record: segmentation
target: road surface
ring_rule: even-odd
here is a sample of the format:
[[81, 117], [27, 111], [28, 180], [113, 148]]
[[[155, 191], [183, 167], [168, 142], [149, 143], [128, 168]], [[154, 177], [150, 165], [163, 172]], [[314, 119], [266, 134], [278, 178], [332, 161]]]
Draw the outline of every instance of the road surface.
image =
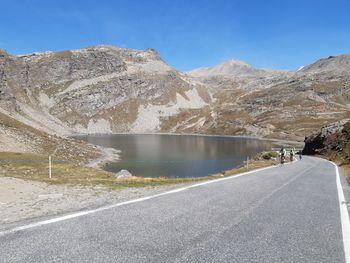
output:
[[[335, 166], [329, 162], [320, 159], [305, 157], [302, 161], [257, 172], [182, 189], [165, 194], [121, 204], [96, 211], [90, 211], [59, 218], [49, 221], [43, 221], [5, 232], [0, 232], [0, 262], [241, 262], [346, 262], [347, 240], [343, 240], [348, 230], [344, 221], [349, 216], [341, 213], [341, 205], [346, 206], [345, 202], [339, 203]], [[343, 188], [346, 198], [350, 192], [341, 173]]]

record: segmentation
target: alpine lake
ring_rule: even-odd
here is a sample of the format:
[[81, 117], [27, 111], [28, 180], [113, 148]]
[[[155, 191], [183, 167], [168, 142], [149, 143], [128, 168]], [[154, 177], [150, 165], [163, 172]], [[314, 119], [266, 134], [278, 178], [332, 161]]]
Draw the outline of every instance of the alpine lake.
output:
[[206, 176], [234, 168], [250, 158], [261, 152], [270, 150], [276, 145], [271, 141], [245, 137], [208, 136], [194, 135], [174, 135], [152, 134], [116, 134], [112, 135], [90, 135], [74, 136], [74, 138], [83, 140], [89, 143], [105, 147], [114, 148], [120, 150], [120, 161], [109, 163], [105, 165], [104, 169], [108, 171], [115, 172], [125, 169], [129, 171], [135, 176], [148, 177], [173, 177], [177, 178]]

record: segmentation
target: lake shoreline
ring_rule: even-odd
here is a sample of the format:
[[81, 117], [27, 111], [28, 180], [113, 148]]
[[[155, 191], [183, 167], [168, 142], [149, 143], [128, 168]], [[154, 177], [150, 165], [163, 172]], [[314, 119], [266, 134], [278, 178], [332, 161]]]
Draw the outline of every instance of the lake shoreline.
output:
[[[147, 166], [141, 168], [140, 165], [125, 167], [120, 163], [121, 159], [119, 153], [127, 151], [120, 144], [120, 148], [118, 143], [114, 144], [107, 144], [102, 143], [99, 147], [103, 150], [103, 155], [99, 159], [91, 160], [88, 164], [89, 167], [99, 168], [103, 170], [115, 173], [122, 169], [130, 170], [132, 174], [142, 177], [178, 177], [188, 178], [203, 177], [219, 172], [218, 170], [209, 169], [207, 173], [205, 171], [202, 175], [198, 175], [194, 170], [193, 176], [181, 172], [182, 176], [177, 172], [174, 173], [165, 171], [164, 173], [155, 170], [154, 174], [150, 173]], [[89, 142], [90, 144], [97, 145], [95, 140], [100, 140], [99, 137], [103, 138], [104, 137], [122, 136], [148, 136], [146, 135], [155, 136], [173, 136], [199, 137], [234, 139], [243, 139], [248, 141], [253, 140], [270, 143], [271, 143], [270, 149], [260, 149], [259, 153], [271, 150], [278, 150], [280, 146], [290, 147], [294, 146], [298, 148], [302, 146], [301, 142], [277, 140], [278, 139], [268, 139], [261, 137], [230, 135], [218, 135], [196, 134], [187, 134], [183, 133], [179, 134], [169, 133], [115, 133], [113, 134], [86, 134], [76, 135], [72, 138], [83, 140]], [[222, 171], [236, 167], [243, 164], [245, 160], [240, 160], [239, 163], [234, 163], [232, 167], [228, 168], [227, 165], [223, 167]], [[215, 147], [217, 153], [224, 152], [226, 147]], [[253, 157], [252, 156], [258, 153], [258, 152], [251, 154], [244, 153], [241, 155]], [[114, 170], [110, 168], [106, 168], [106, 165], [111, 165], [115, 166]], [[203, 148], [198, 151], [208, 152], [208, 148]], [[161, 163], [163, 159], [159, 156], [159, 160], [157, 157], [153, 160], [157, 160]], [[109, 147], [106, 151], [102, 145]], [[152, 145], [148, 145], [151, 151], [152, 151]], [[173, 159], [164, 159], [167, 160], [178, 160], [175, 158]], [[244, 149], [251, 149], [249, 146]], [[193, 139], [195, 141], [202, 139]], [[193, 157], [192, 154], [188, 160]], [[117, 151], [112, 149], [120, 149]], [[188, 150], [184, 149], [185, 153]], [[174, 140], [173, 138], [168, 140]], [[172, 148], [177, 148], [176, 146]]]
[[[226, 138], [236, 138], [253, 139], [273, 142], [277, 146], [288, 146], [286, 147], [295, 146], [303, 146], [304, 142], [298, 141], [278, 139], [260, 137], [256, 136], [242, 135], [231, 135], [209, 134], [187, 133], [130, 133], [124, 132], [122, 133], [93, 133], [91, 134], [87, 133], [73, 134], [67, 135], [68, 137], [81, 140], [76, 137], [89, 136], [124, 135], [156, 135], [179, 136], [189, 136]], [[104, 170], [104, 166], [109, 163], [121, 161], [120, 154], [121, 150], [118, 149], [105, 147], [93, 144], [101, 150], [102, 154], [99, 158], [91, 160], [87, 163], [88, 167], [96, 168]]]

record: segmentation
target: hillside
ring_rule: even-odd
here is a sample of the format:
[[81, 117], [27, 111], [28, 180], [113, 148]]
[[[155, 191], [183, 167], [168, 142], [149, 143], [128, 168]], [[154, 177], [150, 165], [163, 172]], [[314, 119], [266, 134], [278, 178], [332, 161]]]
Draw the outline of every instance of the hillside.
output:
[[344, 120], [324, 127], [318, 131], [306, 137], [305, 142], [305, 146], [303, 150], [303, 154], [315, 155], [315, 154], [324, 156], [336, 162], [347, 170], [348, 179], [350, 183], [350, 120]]
[[[113, 133], [122, 132], [137, 133], [150, 132], [195, 133], [238, 135], [249, 135], [285, 139], [301, 140], [311, 132], [333, 122], [350, 117], [349, 113], [350, 97], [350, 56], [346, 55], [322, 59], [296, 72], [257, 69], [242, 61], [228, 61], [212, 68], [202, 68], [185, 74], [172, 68], [164, 62], [154, 49], [140, 50], [125, 49], [109, 46], [95, 46], [76, 50], [36, 53], [25, 55], [12, 55], [0, 50], [0, 110], [2, 119], [9, 118], [35, 130], [34, 134], [44, 133], [48, 136], [55, 135], [59, 137], [80, 133]], [[11, 134], [12, 125], [2, 125], [2, 134]], [[24, 136], [14, 136], [12, 146], [16, 142], [21, 145], [19, 137], [23, 138], [23, 142], [31, 140]], [[28, 142], [28, 151], [34, 147], [37, 151], [41, 151], [40, 147]], [[2, 143], [4, 149], [10, 149], [5, 144], [3, 138]]]
[[195, 109], [205, 107], [210, 101], [210, 95], [199, 85], [194, 85], [181, 74], [165, 64], [154, 50], [141, 51], [115, 48], [107, 46], [99, 46], [79, 50], [54, 53], [50, 52], [18, 56], [12, 56], [5, 53], [0, 57], [1, 95], [0, 107], [29, 125], [60, 134], [83, 133], [139, 132], [160, 130], [160, 118], [165, 118], [180, 112], [180, 108]]
[[[350, 93], [350, 71], [347, 66], [350, 62], [350, 56], [345, 55], [337, 57], [332, 57], [318, 61], [296, 72], [292, 72], [269, 70], [252, 70], [251, 66], [244, 64], [235, 64], [235, 68], [244, 69], [249, 68], [249, 74], [235, 74], [230, 65], [225, 63], [211, 69], [205, 69], [211, 74], [198, 76], [198, 71], [189, 72], [196, 80], [215, 90], [214, 96], [219, 102], [215, 108], [216, 120], [219, 125], [213, 132], [218, 133], [227, 131], [231, 132], [230, 127], [242, 127], [239, 132], [273, 138], [300, 139], [312, 132], [330, 123], [349, 117]], [[220, 74], [219, 69], [224, 69]]]
[[316, 74], [324, 74], [322, 73], [328, 74], [332, 73], [331, 74], [339, 76], [349, 75], [350, 69], [350, 54], [344, 54], [346, 55], [334, 56], [329, 56], [328, 58], [324, 58], [319, 60], [314, 63], [303, 68], [301, 72], [303, 73]]
[[85, 142], [67, 138], [63, 138], [55, 135], [51, 135], [27, 125], [12, 118], [0, 112], [0, 152], [17, 152], [24, 153], [47, 154], [53, 154], [61, 160], [69, 160], [82, 163], [86, 163], [92, 160], [100, 158], [103, 154], [100, 148], [85, 143]]

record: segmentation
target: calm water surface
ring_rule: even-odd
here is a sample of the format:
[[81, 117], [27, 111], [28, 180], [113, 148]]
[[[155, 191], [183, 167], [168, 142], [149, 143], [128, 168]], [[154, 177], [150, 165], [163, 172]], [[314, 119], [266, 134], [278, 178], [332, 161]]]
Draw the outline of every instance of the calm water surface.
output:
[[230, 169], [240, 164], [246, 160], [247, 156], [253, 156], [262, 151], [272, 149], [272, 142], [248, 138], [237, 138], [181, 135], [183, 136], [169, 135], [88, 135], [77, 137], [90, 143], [102, 146], [115, 148], [121, 151], [120, 155], [121, 159], [120, 161], [106, 165], [105, 169], [109, 171], [116, 172], [122, 169], [127, 169], [134, 175], [138, 176], [157, 177], [198, 177], [220, 172]]

